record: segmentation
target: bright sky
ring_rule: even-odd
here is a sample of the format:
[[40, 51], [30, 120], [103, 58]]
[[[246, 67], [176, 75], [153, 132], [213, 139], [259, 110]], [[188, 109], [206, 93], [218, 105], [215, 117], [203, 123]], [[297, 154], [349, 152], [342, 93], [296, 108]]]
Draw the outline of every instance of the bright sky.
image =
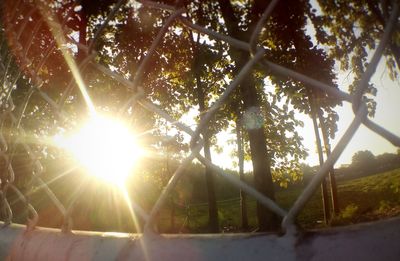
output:
[[[376, 96], [377, 106], [376, 113], [373, 121], [379, 124], [400, 137], [400, 122], [397, 113], [400, 113], [400, 85], [399, 81], [391, 81], [388, 76], [385, 66], [385, 60], [381, 58], [381, 61], [376, 72], [372, 78], [372, 81], [378, 89], [377, 98]], [[365, 127], [361, 126], [338, 160], [336, 166], [338, 167], [342, 164], [347, 164], [351, 162], [352, 155], [359, 150], [369, 150], [376, 155], [386, 152], [396, 153], [397, 148], [387, 141]], [[312, 124], [310, 118], [305, 118], [305, 130], [303, 131], [304, 143], [309, 150], [309, 156], [307, 160], [310, 165], [318, 165], [318, 156], [315, 147], [315, 137], [306, 133], [313, 133]], [[343, 134], [353, 118], [353, 112], [349, 103], [344, 103], [342, 107], [337, 107], [337, 111], [339, 115], [338, 130], [336, 137], [332, 144], [335, 145]], [[339, 74], [339, 78], [338, 82], [341, 89], [347, 92], [347, 87], [352, 81], [346, 78], [347, 74]]]
[[[400, 136], [400, 122], [397, 113], [400, 113], [400, 85], [399, 81], [392, 82], [388, 77], [384, 64], [386, 60], [382, 59], [372, 80], [378, 90], [376, 99], [377, 103], [377, 107], [375, 116], [372, 120], [394, 133]], [[386, 152], [396, 153], [397, 148], [387, 141], [365, 127], [361, 126], [338, 160], [335, 166], [338, 167], [343, 164], [349, 164], [354, 153], [360, 150], [369, 150], [376, 155]], [[298, 118], [304, 121], [304, 128], [298, 130], [304, 139], [303, 144], [307, 148], [309, 155], [305, 162], [312, 166], [319, 164], [318, 159], [318, 155], [316, 149], [314, 132], [311, 119], [306, 115], [299, 114]], [[233, 168], [232, 162], [238, 160], [230, 156], [231, 150], [235, 145], [228, 146], [227, 142], [231, 139], [234, 140], [236, 136], [225, 132], [217, 135], [218, 143], [223, 149], [222, 153], [218, 154], [214, 151], [213, 156], [213, 161], [221, 167], [229, 168]], [[339, 115], [338, 128], [335, 139], [331, 143], [332, 147], [337, 143], [346, 130], [353, 118], [354, 114], [349, 103], [343, 103], [342, 107], [335, 107]], [[348, 91], [348, 85], [352, 82], [344, 72], [338, 75], [338, 84], [343, 91]], [[245, 168], [247, 170], [251, 170], [251, 163], [247, 162]]]
[[[400, 110], [400, 82], [390, 80], [385, 65], [385, 59], [382, 57], [380, 63], [376, 71], [371, 80], [378, 89], [376, 100], [377, 104], [376, 112], [373, 121], [379, 124], [400, 137], [400, 123], [396, 115]], [[361, 150], [370, 150], [375, 156], [386, 152], [396, 152], [397, 148], [383, 138], [361, 125], [344, 151], [338, 160], [335, 166], [338, 167], [342, 164], [349, 164], [354, 153]], [[308, 135], [314, 132], [312, 128], [312, 122], [307, 115], [304, 118], [305, 128], [303, 132], [304, 144], [309, 150], [309, 155], [306, 162], [311, 165], [317, 165], [319, 164], [314, 135]], [[339, 115], [338, 129], [335, 140], [331, 142], [332, 148], [339, 140], [346, 130], [353, 118], [352, 106], [348, 103], [343, 103], [343, 106], [335, 108]], [[348, 73], [340, 72], [337, 75], [339, 88], [347, 93], [348, 87], [352, 82], [352, 78], [348, 77]], [[321, 10], [315, 0], [311, 1], [312, 7]], [[310, 30], [310, 35], [315, 35], [314, 29], [309, 25], [306, 30]]]

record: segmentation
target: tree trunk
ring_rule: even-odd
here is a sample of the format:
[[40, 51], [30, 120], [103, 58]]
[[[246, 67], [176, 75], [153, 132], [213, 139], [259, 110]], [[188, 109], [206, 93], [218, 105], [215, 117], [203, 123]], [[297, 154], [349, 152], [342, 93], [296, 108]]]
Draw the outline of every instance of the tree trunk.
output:
[[[206, 166], [205, 169], [205, 174], [207, 191], [209, 212], [209, 223], [208, 221], [209, 232], [214, 233], [219, 233], [219, 227], [218, 212], [215, 193], [214, 177], [213, 170]], [[196, 80], [198, 101], [200, 113], [202, 119], [202, 116], [205, 112], [205, 96], [198, 69], [195, 73]], [[210, 146], [210, 141], [209, 130], [206, 126], [202, 131], [202, 135], [204, 140], [204, 145], [203, 149], [206, 160], [207, 158], [211, 162], [212, 160]]]
[[[253, 168], [254, 181], [256, 189], [264, 195], [268, 197], [272, 200], [275, 200], [274, 188], [271, 171], [270, 161], [267, 149], [266, 139], [264, 127], [263, 125], [254, 128], [249, 126], [247, 129], [249, 137], [251, 157]], [[254, 80], [253, 75], [249, 74], [243, 81], [240, 86], [241, 95], [243, 102], [245, 112], [254, 109], [258, 111], [260, 107], [259, 104], [259, 100]], [[258, 202], [257, 203], [257, 214], [260, 231], [270, 231], [279, 229], [280, 222], [275, 214]], [[250, 58], [248, 54], [242, 52], [239, 58], [233, 54], [231, 55], [237, 64], [238, 68], [242, 68], [249, 58]]]
[[[268, 154], [264, 126], [254, 128], [247, 128], [249, 137], [251, 157], [252, 161], [255, 188], [261, 193], [273, 200], [275, 200], [274, 188], [271, 171], [270, 159]], [[235, 16], [233, 8], [229, 0], [219, 0], [220, 9], [229, 35], [237, 39], [248, 41], [252, 30], [252, 26], [244, 33], [239, 27], [239, 19]], [[250, 72], [240, 85], [240, 92], [243, 103], [244, 111], [255, 109], [257, 111], [260, 107], [259, 95], [256, 88], [253, 75]], [[257, 201], [257, 215], [260, 231], [271, 231], [278, 230], [280, 226], [279, 218], [271, 211]], [[249, 52], [240, 51], [229, 48], [229, 55], [235, 63], [237, 69], [241, 69], [250, 58]], [[258, 1], [258, 7], [263, 8], [259, 10], [253, 9], [256, 12], [262, 12], [267, 2]], [[252, 14], [255, 23], [257, 14]]]
[[[218, 233], [219, 231], [218, 212], [215, 193], [215, 189], [213, 173], [212, 169], [206, 166], [205, 169], [205, 173], [207, 192], [208, 199], [209, 215], [209, 220], [208, 224], [209, 228], [209, 232], [214, 233]], [[212, 159], [211, 154], [209, 137], [207, 128], [206, 127], [202, 133], [204, 140], [204, 147], [203, 149], [206, 160], [207, 158], [210, 162]], [[199, 106], [204, 108], [204, 102], [203, 106]], [[200, 110], [203, 111], [205, 110]]]
[[175, 208], [176, 210], [175, 205], [173, 200], [171, 197], [171, 203], [170, 220], [170, 230], [172, 233], [176, 233], [175, 224]]
[[[79, 12], [80, 19], [79, 24], [79, 44], [77, 47], [78, 50], [76, 58], [76, 65], [78, 66], [83, 62], [86, 57], [86, 53], [82, 46], [87, 46], [87, 34], [88, 18], [86, 14], [85, 8], [81, 8], [83, 9]], [[88, 108], [84, 97], [80, 88], [76, 85], [73, 89], [72, 93], [76, 98], [76, 100], [77, 114], [84, 115], [86, 114], [84, 113]], [[83, 71], [79, 71], [84, 82], [86, 80], [86, 76]]]
[[[169, 197], [170, 205], [171, 206], [170, 213], [170, 230], [172, 233], [175, 232], [175, 206], [173, 193], [171, 193]], [[170, 151], [169, 148], [170, 144], [167, 144], [166, 147], [166, 167], [165, 171], [166, 175], [165, 176], [165, 181], [163, 182], [164, 186], [166, 186], [171, 176], [171, 172], [169, 160], [170, 155]], [[167, 136], [169, 131], [168, 129], [168, 125], [166, 123], [165, 134]]]
[[[201, 48], [199, 44], [199, 35], [196, 42], [193, 37], [195, 36], [191, 35], [191, 42], [193, 50], [192, 74], [196, 82], [196, 89], [200, 115], [200, 120], [206, 112], [206, 108], [205, 93], [201, 80], [200, 74], [202, 70], [200, 62]], [[212, 169], [206, 166], [205, 171], [206, 184], [208, 203], [209, 213], [208, 228], [210, 233], [219, 233], [219, 228], [218, 211], [215, 192], [214, 178], [214, 174]], [[210, 141], [209, 128], [206, 126], [201, 133], [203, 137], [204, 143], [203, 151], [206, 159], [212, 162], [211, 152], [210, 147]]]
[[[339, 214], [340, 210], [339, 205], [337, 193], [337, 187], [336, 180], [334, 172], [334, 167], [333, 165], [329, 173], [330, 185], [332, 201], [332, 205], [333, 211], [335, 215]], [[329, 141], [329, 136], [327, 132], [326, 126], [322, 115], [321, 110], [317, 110], [321, 129], [324, 142], [325, 150], [327, 157], [329, 157], [330, 153], [331, 153]]]
[[[318, 127], [316, 111], [314, 98], [311, 93], [309, 96], [310, 101], [311, 115], [311, 116], [313, 123], [314, 130], [315, 134], [318, 153], [320, 166], [324, 163], [323, 157], [323, 153], [321, 141]], [[323, 206], [324, 220], [325, 224], [327, 224], [330, 218], [330, 210], [329, 206], [328, 193], [326, 181], [326, 178], [324, 177], [321, 183], [321, 187], [322, 201]]]
[[87, 44], [87, 25], [88, 19], [85, 13], [85, 11], [83, 8], [80, 12], [80, 20], [81, 18], [79, 25], [79, 41], [77, 57], [78, 64], [82, 62], [85, 59], [86, 55], [85, 50], [84, 52], [83, 46], [86, 46]]
[[[244, 182], [245, 182], [244, 177], [244, 158], [243, 139], [241, 130], [241, 126], [239, 122], [240, 117], [239, 116], [240, 114], [238, 113], [238, 119], [236, 123], [237, 146], [238, 148], [238, 160], [239, 172], [240, 180]], [[247, 196], [243, 190], [240, 190], [240, 195], [241, 217], [241, 227], [243, 230], [247, 230], [249, 226], [248, 223], [247, 208], [247, 204], [246, 200]]]
[[[207, 167], [205, 169], [205, 173], [207, 188], [208, 201], [209, 213], [209, 232], [214, 233], [218, 233], [219, 231], [219, 227], [218, 212], [215, 193], [215, 189], [213, 172], [211, 168]], [[204, 141], [204, 150], [205, 158], [211, 161], [211, 156], [210, 147], [209, 136], [203, 133]]]

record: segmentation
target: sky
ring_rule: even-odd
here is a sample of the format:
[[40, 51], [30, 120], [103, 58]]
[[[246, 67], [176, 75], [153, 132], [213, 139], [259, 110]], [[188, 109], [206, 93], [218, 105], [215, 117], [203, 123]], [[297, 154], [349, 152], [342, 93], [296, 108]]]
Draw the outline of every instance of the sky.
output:
[[[400, 122], [397, 113], [400, 113], [400, 84], [398, 80], [394, 81], [390, 80], [388, 76], [384, 58], [382, 58], [376, 71], [371, 80], [374, 83], [378, 90], [376, 98], [377, 106], [375, 115], [372, 120], [400, 137]], [[397, 148], [380, 136], [362, 125], [358, 130], [338, 160], [335, 166], [337, 167], [343, 164], [349, 164], [354, 153], [361, 150], [370, 150], [375, 156], [387, 152], [396, 153]], [[354, 115], [351, 108], [351, 104], [345, 102], [342, 106], [336, 108], [339, 115], [338, 129], [335, 140], [333, 140], [332, 145], [335, 145], [346, 130], [347, 126], [351, 123]], [[304, 144], [310, 149], [307, 161], [310, 165], [318, 165], [318, 156], [315, 150], [315, 137], [312, 135], [307, 135], [307, 133], [313, 133], [311, 120], [305, 118], [305, 123], [306, 127], [303, 132]], [[346, 92], [351, 80], [347, 78], [345, 73], [338, 74], [338, 81], [339, 87]]]
[[[388, 76], [384, 58], [382, 58], [375, 73], [370, 81], [374, 83], [378, 90], [376, 98], [377, 106], [375, 115], [372, 120], [384, 127], [396, 135], [400, 136], [400, 121], [397, 113], [400, 113], [400, 82], [390, 80]], [[393, 153], [397, 153], [397, 148], [380, 136], [361, 125], [337, 161], [334, 167], [339, 167], [344, 164], [350, 164], [354, 153], [361, 150], [370, 150], [375, 156], [386, 152]], [[298, 118], [304, 122], [304, 128], [297, 129], [303, 138], [303, 144], [308, 151], [308, 156], [304, 162], [310, 165], [314, 166], [319, 164], [318, 159], [318, 155], [316, 149], [314, 132], [312, 122], [308, 115], [298, 114]], [[235, 140], [235, 135], [223, 132], [217, 135], [218, 144], [223, 148], [222, 153], [213, 152], [213, 161], [221, 167], [234, 169], [233, 161], [237, 161], [230, 154], [234, 145], [228, 145], [228, 140]], [[350, 103], [344, 102], [342, 106], [337, 106], [336, 109], [339, 115], [338, 128], [335, 139], [331, 143], [333, 149], [353, 119], [354, 115]], [[341, 90], [347, 92], [352, 79], [348, 78], [348, 73], [341, 72], [337, 74], [338, 78], [337, 82]], [[251, 163], [247, 162], [244, 167], [247, 171], [251, 170]]]

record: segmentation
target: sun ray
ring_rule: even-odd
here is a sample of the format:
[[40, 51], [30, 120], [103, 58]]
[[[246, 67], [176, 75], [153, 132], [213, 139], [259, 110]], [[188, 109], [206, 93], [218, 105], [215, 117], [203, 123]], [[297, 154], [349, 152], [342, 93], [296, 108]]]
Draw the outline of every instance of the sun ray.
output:
[[[87, 125], [74, 137], [66, 140], [59, 136], [55, 139], [47, 140], [48, 143], [55, 144], [67, 149], [75, 155], [92, 173], [110, 182], [114, 183], [122, 194], [128, 206], [130, 214], [135, 226], [136, 231], [141, 231], [135, 211], [140, 211], [139, 207], [134, 209], [134, 205], [130, 198], [124, 183], [127, 175], [135, 162], [133, 158], [128, 158], [133, 154], [140, 155], [131, 149], [140, 150], [132, 141], [123, 128], [117, 129], [108, 128], [107, 132], [112, 132], [110, 137], [114, 136], [114, 139], [107, 140], [105, 145], [109, 148], [101, 148], [95, 145], [103, 138], [106, 133], [102, 132], [100, 136], [96, 133], [108, 124], [101, 125], [97, 124], [103, 120], [96, 112], [95, 107], [91, 99], [77, 65], [70, 52], [65, 47], [67, 42], [60, 24], [47, 6], [40, 1], [36, 1], [39, 5], [42, 15], [48, 25], [59, 48], [70, 70], [89, 110], [92, 122]], [[114, 160], [122, 157], [122, 161], [114, 162], [107, 166], [99, 163], [110, 161], [108, 157], [112, 157], [112, 153], [117, 154]], [[143, 236], [140, 240], [140, 244], [144, 254], [145, 259], [149, 261], [149, 254], [145, 245]], [[82, 182], [73, 194], [78, 194], [83, 184]], [[133, 148], [128, 149], [121, 145], [121, 141]], [[110, 172], [114, 172], [117, 176], [122, 173], [121, 177], [116, 178], [112, 176]], [[115, 126], [115, 122], [108, 121], [110, 127]], [[142, 217], [146, 217], [147, 213], [139, 213]], [[117, 135], [122, 135], [122, 140], [114, 140], [120, 137]], [[124, 165], [124, 169], [117, 169], [120, 165]]]
[[50, 9], [50, 7], [45, 4], [41, 1], [36, 1], [39, 7], [42, 16], [48, 25], [50, 29], [57, 44], [58, 48], [61, 52], [67, 64], [70, 69], [73, 76], [80, 91], [90, 112], [91, 113], [95, 114], [95, 107], [91, 99], [79, 70], [78, 66], [76, 64], [74, 59], [71, 54], [65, 46], [67, 42], [64, 35], [63, 36], [63, 31], [57, 18]]
[[135, 213], [134, 209], [133, 209], [131, 200], [127, 190], [124, 184], [123, 185], [122, 183], [118, 185], [118, 188], [123, 197], [128, 208], [130, 213], [130, 215], [134, 224], [136, 232], [141, 232], [141, 229], [138, 220], [137, 216]]
[[44, 189], [50, 185], [54, 182], [76, 170], [77, 168], [76, 166], [72, 166], [63, 172], [57, 175], [53, 178], [45, 182], [43, 181], [45, 183], [38, 185], [40, 186], [35, 187], [35, 190], [27, 194], [28, 196], [37, 192], [41, 190], [42, 189]]
[[[122, 183], [118, 185], [120, 189], [119, 189], [123, 196], [129, 209], [132, 220], [134, 222], [135, 228], [137, 233], [141, 232], [141, 230], [137, 217], [133, 208], [133, 205], [130, 199], [130, 197], [126, 188], [124, 184]], [[145, 260], [150, 260], [149, 258], [149, 254], [144, 240], [143, 236], [142, 236], [139, 241], [141, 248], [142, 248]], [[145, 213], [141, 214], [144, 215], [144, 214]]]

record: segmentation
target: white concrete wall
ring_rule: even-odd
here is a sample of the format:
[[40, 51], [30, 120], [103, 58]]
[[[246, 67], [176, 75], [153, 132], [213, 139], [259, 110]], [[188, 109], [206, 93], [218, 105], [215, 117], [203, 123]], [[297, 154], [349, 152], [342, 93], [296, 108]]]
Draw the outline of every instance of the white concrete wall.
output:
[[12, 225], [0, 229], [0, 260], [49, 260], [160, 260], [164, 261], [173, 260], [183, 261], [210, 260], [317, 260], [382, 260], [386, 261], [395, 260], [400, 260], [400, 217], [388, 220], [345, 227], [299, 233], [295, 236], [267, 234], [229, 234], [207, 235], [163, 235], [149, 234], [141, 235], [117, 233], [77, 232], [66, 234], [60, 233], [59, 230], [38, 228], [33, 231], [25, 232], [24, 226]]

